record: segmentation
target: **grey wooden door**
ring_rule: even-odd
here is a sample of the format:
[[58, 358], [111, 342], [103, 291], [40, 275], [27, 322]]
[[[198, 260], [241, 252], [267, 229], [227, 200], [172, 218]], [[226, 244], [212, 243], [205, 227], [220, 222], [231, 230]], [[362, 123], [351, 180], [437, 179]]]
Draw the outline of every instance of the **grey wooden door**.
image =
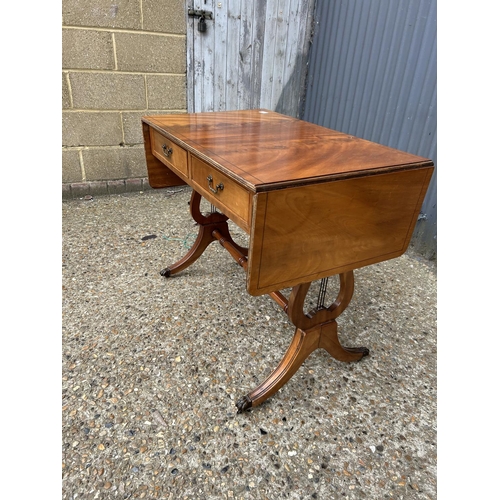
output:
[[205, 21], [206, 31], [199, 31], [200, 16], [188, 16], [187, 41], [187, 76], [188, 112], [265, 108], [297, 117], [301, 114], [305, 92], [306, 67], [311, 34], [314, 0], [187, 0], [187, 10], [210, 12]]

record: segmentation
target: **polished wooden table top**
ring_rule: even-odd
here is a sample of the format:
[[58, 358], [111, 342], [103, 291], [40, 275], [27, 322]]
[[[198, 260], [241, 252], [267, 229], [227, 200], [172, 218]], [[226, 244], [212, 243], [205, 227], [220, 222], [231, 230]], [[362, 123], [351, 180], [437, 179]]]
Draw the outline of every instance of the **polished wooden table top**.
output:
[[264, 191], [290, 185], [304, 184], [406, 168], [433, 166], [430, 160], [284, 115], [266, 110], [244, 110], [225, 112], [147, 116], [143, 120], [160, 132], [206, 160], [217, 165], [223, 172], [238, 179], [240, 183], [255, 192]]

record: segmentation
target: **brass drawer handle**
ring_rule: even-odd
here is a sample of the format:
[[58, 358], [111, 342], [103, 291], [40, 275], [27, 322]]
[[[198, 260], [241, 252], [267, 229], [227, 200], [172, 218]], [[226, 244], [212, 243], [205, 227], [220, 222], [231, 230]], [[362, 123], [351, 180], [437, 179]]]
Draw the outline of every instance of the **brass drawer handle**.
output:
[[213, 179], [211, 175], [210, 174], [207, 178], [208, 182], [208, 186], [211, 192], [212, 192], [216, 195], [219, 190], [222, 191], [224, 188], [224, 186], [222, 182], [219, 183], [215, 188], [215, 190], [212, 186]]
[[164, 154], [168, 157], [172, 156], [173, 150], [171, 147], [167, 147], [166, 144], [163, 144], [162, 147]]

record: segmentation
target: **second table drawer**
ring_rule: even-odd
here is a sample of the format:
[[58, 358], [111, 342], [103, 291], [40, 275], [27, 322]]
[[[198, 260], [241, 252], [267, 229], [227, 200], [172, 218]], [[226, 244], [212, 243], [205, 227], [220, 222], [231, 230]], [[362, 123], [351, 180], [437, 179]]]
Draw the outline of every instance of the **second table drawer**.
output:
[[241, 186], [235, 181], [208, 164], [192, 155], [191, 158], [191, 180], [196, 185], [196, 189], [209, 201], [216, 206], [221, 205], [219, 208], [237, 223], [243, 223], [245, 229], [248, 229], [250, 225], [250, 217], [251, 193]]

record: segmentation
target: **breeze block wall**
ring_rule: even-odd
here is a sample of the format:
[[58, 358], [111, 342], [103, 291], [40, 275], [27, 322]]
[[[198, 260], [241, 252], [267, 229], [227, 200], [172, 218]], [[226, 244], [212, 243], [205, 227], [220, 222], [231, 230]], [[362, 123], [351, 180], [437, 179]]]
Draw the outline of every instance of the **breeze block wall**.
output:
[[77, 198], [87, 195], [112, 194], [148, 189], [146, 166], [140, 117], [147, 114], [186, 112], [186, 13], [184, 0], [62, 0], [62, 178], [63, 198]]

